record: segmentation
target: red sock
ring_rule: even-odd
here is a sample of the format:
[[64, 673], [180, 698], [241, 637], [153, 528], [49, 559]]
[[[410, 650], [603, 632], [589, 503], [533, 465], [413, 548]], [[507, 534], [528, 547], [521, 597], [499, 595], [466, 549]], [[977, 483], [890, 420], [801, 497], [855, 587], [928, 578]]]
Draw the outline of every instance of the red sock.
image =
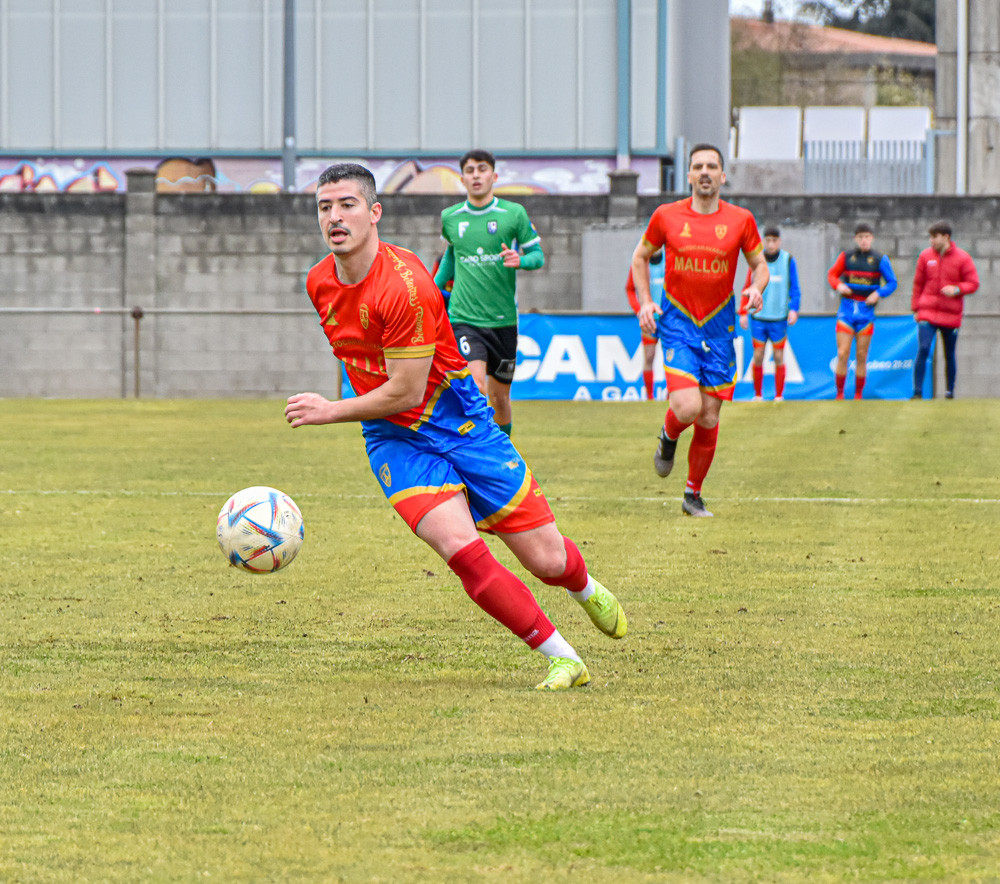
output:
[[466, 592], [478, 606], [524, 641], [532, 648], [536, 648], [553, 634], [555, 628], [540, 608], [528, 587], [498, 561], [493, 556], [484, 540], [479, 538], [461, 549], [447, 563], [460, 579]]
[[655, 398], [653, 371], [651, 370], [643, 370], [643, 379], [645, 390], [647, 395], [647, 399], [651, 400]]
[[846, 375], [835, 374], [836, 394], [837, 398], [844, 399], [844, 391], [846, 380]]
[[703, 482], [709, 470], [715, 454], [719, 429], [717, 425], [709, 430], [695, 423], [693, 436], [688, 453], [689, 468], [687, 486], [689, 490], [699, 493]]
[[548, 578], [535, 574], [534, 576], [542, 582], [551, 586], [561, 586], [572, 592], [582, 591], [586, 587], [588, 580], [588, 572], [582, 555], [573, 541], [564, 536], [563, 541], [567, 556], [566, 567], [562, 575], [552, 578]]
[[755, 394], [758, 398], [762, 396], [763, 376], [763, 365], [758, 365], [754, 364], [752, 368], [753, 382]]
[[683, 423], [678, 420], [670, 408], [668, 410], [665, 417], [664, 425], [668, 439], [677, 440], [682, 432], [689, 427], [692, 423]]
[[775, 366], [775, 393], [776, 397], [783, 397], [784, 385], [785, 387], [786, 369], [783, 363]]
[[856, 376], [855, 393], [854, 399], [861, 399], [866, 380], [866, 375], [862, 375], [860, 376]]

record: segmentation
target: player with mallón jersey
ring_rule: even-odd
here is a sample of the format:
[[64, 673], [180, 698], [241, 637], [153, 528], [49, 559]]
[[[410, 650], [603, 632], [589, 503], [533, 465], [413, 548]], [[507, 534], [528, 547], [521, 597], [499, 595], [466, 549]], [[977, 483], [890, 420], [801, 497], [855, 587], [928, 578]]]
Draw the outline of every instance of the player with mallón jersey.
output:
[[350, 162], [329, 167], [320, 177], [316, 194], [320, 228], [331, 254], [310, 270], [306, 287], [334, 353], [342, 362], [357, 396], [333, 402], [313, 392], [290, 396], [284, 413], [292, 427], [360, 421], [371, 468], [389, 501], [412, 530], [444, 559], [477, 605], [549, 660], [549, 672], [538, 689], [557, 690], [585, 685], [590, 679], [586, 665], [544, 614], [528, 587], [494, 557], [476, 531], [490, 532], [500, 538], [529, 572], [548, 585], [565, 587], [601, 631], [616, 639], [626, 635], [626, 617], [614, 596], [590, 576], [578, 548], [559, 532], [548, 504], [524, 459], [491, 418], [490, 410], [459, 351], [439, 291], [419, 259], [409, 250], [379, 241], [377, 226], [382, 212], [370, 171]]
[[[695, 425], [688, 455], [688, 477], [681, 511], [692, 516], [711, 516], [701, 498], [701, 487], [715, 454], [722, 402], [732, 400], [736, 377], [734, 337], [735, 327], [735, 302], [733, 288], [738, 256], [742, 250], [752, 271], [752, 283], [744, 290], [750, 309], [759, 309], [769, 276], [756, 223], [751, 212], [721, 200], [719, 195], [725, 176], [721, 151], [709, 144], [697, 144], [690, 153], [688, 175], [692, 197], [657, 207], [633, 255], [632, 273], [640, 303], [639, 321], [646, 334], [658, 333], [663, 353], [669, 404], [654, 459], [655, 472], [665, 478], [672, 470], [677, 441], [682, 431]], [[666, 264], [664, 291], [659, 305], [653, 302], [650, 292], [649, 258], [663, 247]]]
[[[755, 394], [754, 401], [761, 401], [763, 392], [763, 366], [766, 344], [770, 340], [775, 367], [775, 402], [783, 402], [786, 373], [784, 358], [788, 327], [796, 324], [801, 298], [801, 293], [795, 259], [781, 247], [781, 233], [777, 227], [769, 226], [764, 231], [764, 258], [768, 262], [769, 280], [763, 294], [763, 305], [759, 310], [751, 312], [747, 307], [747, 296], [742, 296], [739, 312], [740, 325], [744, 329], [750, 328], [753, 349], [752, 376]], [[748, 271], [745, 286], [751, 286], [752, 271]]]
[[450, 279], [453, 283], [448, 307], [451, 322], [463, 356], [467, 359], [478, 387], [489, 399], [499, 426], [509, 436], [512, 428], [510, 389], [514, 376], [517, 348], [517, 307], [516, 286], [517, 270], [535, 270], [544, 266], [544, 255], [538, 234], [522, 205], [495, 196], [493, 189], [497, 178], [495, 158], [488, 151], [472, 150], [460, 159], [462, 181], [467, 191], [467, 200], [442, 212], [442, 237], [448, 244], [435, 275], [435, 283], [443, 290]]

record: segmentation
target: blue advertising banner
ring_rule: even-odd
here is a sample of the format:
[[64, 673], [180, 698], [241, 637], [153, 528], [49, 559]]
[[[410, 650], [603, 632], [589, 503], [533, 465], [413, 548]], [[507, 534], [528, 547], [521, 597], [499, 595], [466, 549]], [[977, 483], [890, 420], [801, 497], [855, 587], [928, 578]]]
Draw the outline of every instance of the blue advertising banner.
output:
[[[634, 316], [599, 316], [530, 314], [520, 316], [517, 366], [512, 391], [512, 399], [597, 400], [637, 400], [646, 398], [642, 380], [643, 356], [638, 324]], [[789, 331], [785, 354], [786, 376], [785, 399], [830, 399], [834, 398], [835, 318], [831, 317], [801, 317]], [[908, 399], [912, 393], [913, 360], [917, 349], [917, 327], [910, 315], [878, 317], [868, 357], [865, 399]], [[736, 400], [750, 400], [753, 394], [751, 369], [752, 345], [748, 330], [736, 336], [737, 372]], [[769, 344], [765, 353], [765, 398], [774, 397], [774, 364]], [[653, 368], [657, 400], [665, 398], [665, 378], [658, 346]], [[853, 395], [855, 367], [853, 355], [848, 368], [847, 396]], [[923, 395], [930, 396], [931, 379], [928, 371]]]

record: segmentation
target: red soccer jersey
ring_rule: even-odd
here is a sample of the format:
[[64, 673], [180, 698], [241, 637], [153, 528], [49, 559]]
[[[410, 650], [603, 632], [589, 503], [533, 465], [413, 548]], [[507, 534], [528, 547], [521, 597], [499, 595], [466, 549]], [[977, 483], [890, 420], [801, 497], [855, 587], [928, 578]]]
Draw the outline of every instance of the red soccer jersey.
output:
[[313, 267], [308, 274], [306, 288], [335, 355], [344, 365], [355, 393], [361, 395], [387, 382], [386, 359], [433, 357], [423, 402], [417, 407], [385, 419], [400, 426], [414, 426], [426, 419], [431, 401], [450, 373], [467, 370], [467, 363], [460, 355], [440, 292], [420, 260], [413, 252], [381, 241], [376, 258], [364, 280], [352, 285], [344, 285], [337, 279], [334, 255], [329, 255]]
[[753, 215], [743, 208], [721, 201], [716, 212], [705, 215], [693, 210], [691, 197], [677, 202], [661, 205], [654, 211], [643, 237], [651, 248], [665, 247], [667, 265], [664, 284], [664, 298], [698, 327], [705, 326], [733, 297], [733, 285], [740, 250], [749, 258], [761, 251], [763, 247]]

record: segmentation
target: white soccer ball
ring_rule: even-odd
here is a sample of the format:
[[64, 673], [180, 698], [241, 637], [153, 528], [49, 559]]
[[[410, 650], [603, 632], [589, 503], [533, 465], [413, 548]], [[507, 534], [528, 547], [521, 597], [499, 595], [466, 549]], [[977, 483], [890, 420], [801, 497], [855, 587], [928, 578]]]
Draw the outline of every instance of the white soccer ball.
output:
[[219, 513], [217, 524], [217, 538], [222, 551], [232, 565], [253, 573], [271, 573], [288, 565], [296, 557], [304, 538], [304, 525], [300, 510], [290, 497], [277, 489], [266, 486], [252, 486], [239, 491], [230, 497]]

